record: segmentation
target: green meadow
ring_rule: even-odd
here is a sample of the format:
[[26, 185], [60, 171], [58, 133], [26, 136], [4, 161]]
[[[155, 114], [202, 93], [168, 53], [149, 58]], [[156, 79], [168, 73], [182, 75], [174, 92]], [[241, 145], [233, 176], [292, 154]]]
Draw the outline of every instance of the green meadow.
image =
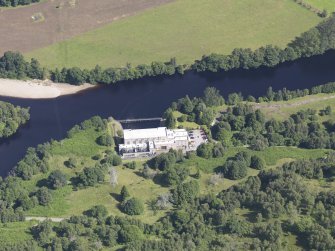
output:
[[316, 8], [320, 10], [324, 10], [324, 9], [331, 13], [335, 11], [335, 1], [333, 0], [303, 0], [307, 3]]
[[50, 68], [68, 66], [79, 66], [85, 68], [90, 68], [98, 64], [105, 67], [125, 66], [128, 62], [134, 65], [156, 61], [166, 61], [173, 57], [177, 57], [177, 62], [181, 64], [185, 63], [189, 64], [206, 54], [213, 53], [229, 53], [235, 48], [257, 48], [263, 45], [271, 44], [283, 47], [294, 38], [320, 22], [321, 18], [290, 0], [177, 0], [177, 1], [149, 10], [135, 16], [116, 21], [108, 25], [65, 41], [24, 54], [28, 58], [33, 57], [38, 59], [42, 64]]

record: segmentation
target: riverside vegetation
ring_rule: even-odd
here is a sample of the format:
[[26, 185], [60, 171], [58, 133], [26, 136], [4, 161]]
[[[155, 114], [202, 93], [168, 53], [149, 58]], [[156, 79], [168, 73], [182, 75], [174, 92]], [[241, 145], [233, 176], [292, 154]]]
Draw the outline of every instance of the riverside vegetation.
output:
[[201, 60], [197, 60], [191, 65], [178, 65], [176, 59], [172, 58], [169, 62], [153, 62], [151, 65], [143, 64], [134, 67], [130, 64], [122, 68], [112, 68], [102, 69], [98, 64], [94, 69], [88, 70], [77, 67], [48, 70], [42, 68], [37, 60], [33, 59], [27, 63], [20, 53], [7, 52], [0, 59], [0, 77], [21, 79], [26, 78], [33, 78], [42, 79], [48, 77], [55, 82], [62, 82], [79, 85], [85, 82], [93, 84], [111, 84], [126, 80], [138, 79], [146, 77], [165, 75], [172, 75], [177, 72], [183, 74], [185, 70], [193, 69], [199, 72], [204, 71], [228, 71], [236, 69], [250, 69], [262, 67], [273, 67], [281, 63], [295, 60], [299, 58], [322, 54], [327, 51], [335, 48], [335, 24], [335, 16], [330, 16], [318, 25], [296, 38], [284, 49], [270, 45], [255, 50], [247, 49], [236, 49], [229, 55], [211, 54], [207, 56], [203, 56]]
[[27, 123], [30, 119], [29, 108], [24, 108], [17, 106], [15, 106], [7, 102], [0, 101], [0, 139], [5, 138], [7, 138], [14, 134], [19, 128], [21, 126]]
[[[302, 109], [298, 105], [284, 120], [274, 119], [265, 115], [259, 105], [295, 100], [303, 98], [313, 101], [320, 91], [331, 97], [335, 84], [329, 84], [302, 91], [292, 91], [282, 90], [275, 93], [270, 87], [265, 97], [258, 97], [259, 103], [250, 96], [248, 102], [238, 94], [230, 94], [226, 100], [213, 88], [207, 88], [201, 98], [184, 98], [172, 104], [165, 114], [169, 119], [170, 126], [183, 126], [190, 119], [194, 126], [204, 128], [211, 139], [209, 143], [200, 146], [197, 151], [186, 155], [172, 150], [149, 160], [122, 161], [114, 149], [122, 136], [119, 126], [115, 121], [93, 117], [70, 130], [66, 139], [59, 141], [52, 141], [28, 150], [26, 156], [17, 164], [11, 175], [1, 181], [0, 186], [1, 192], [0, 235], [15, 235], [19, 238], [0, 239], [3, 250], [32, 250], [40, 248], [48, 250], [217, 250], [233, 248], [247, 250], [263, 249], [282, 250], [301, 250], [305, 249], [330, 250], [335, 249], [333, 216], [335, 210], [334, 199], [334, 167], [335, 163], [334, 140], [334, 103], [321, 101], [324, 106], [321, 110]], [[35, 225], [23, 222], [26, 216], [44, 216], [64, 218], [61, 223], [46, 220]], [[204, 119], [207, 113], [214, 114], [208, 119]]]

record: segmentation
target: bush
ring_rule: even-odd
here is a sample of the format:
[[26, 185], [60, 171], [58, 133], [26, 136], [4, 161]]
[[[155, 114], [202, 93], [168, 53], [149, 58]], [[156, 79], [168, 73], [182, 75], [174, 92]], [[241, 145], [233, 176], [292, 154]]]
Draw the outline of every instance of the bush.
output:
[[71, 168], [71, 169], [76, 167], [77, 166], [77, 162], [76, 159], [72, 158], [69, 158], [67, 162], [66, 160], [64, 163], [66, 167]]
[[112, 166], [113, 165], [114, 166], [118, 166], [122, 164], [122, 160], [120, 156], [116, 154], [113, 156]]
[[127, 214], [130, 215], [139, 215], [143, 213], [144, 211], [144, 206], [142, 202], [138, 199], [134, 198], [130, 198], [121, 204], [122, 211]]
[[130, 169], [135, 170], [137, 165], [136, 166], [136, 162], [134, 161], [128, 163], [126, 163], [125, 166], [126, 167]]

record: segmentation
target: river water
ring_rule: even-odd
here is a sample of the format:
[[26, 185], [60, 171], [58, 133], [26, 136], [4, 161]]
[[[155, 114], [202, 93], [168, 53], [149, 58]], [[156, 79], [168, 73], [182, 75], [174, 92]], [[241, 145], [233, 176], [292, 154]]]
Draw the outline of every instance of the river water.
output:
[[178, 75], [162, 77], [148, 78], [140, 80], [127, 81], [110, 86], [104, 86], [77, 94], [46, 100], [35, 100], [1, 97], [1, 100], [10, 102], [16, 105], [31, 107], [31, 119], [29, 123], [18, 131], [14, 136], [0, 143], [0, 175], [5, 176], [8, 172], [24, 155], [27, 148], [47, 141], [52, 138], [57, 140], [63, 138], [71, 127], [95, 115], [99, 115], [106, 118], [112, 116], [117, 119], [155, 117], [160, 117], [165, 109], [174, 101], [188, 94], [191, 97], [201, 95], [206, 86], [214, 86], [225, 96], [232, 92], [240, 92], [244, 95], [260, 96], [265, 94], [268, 86], [272, 86], [275, 91], [285, 87], [289, 89], [307, 88], [335, 80], [335, 51], [330, 51], [323, 55], [297, 61], [293, 63], [286, 63], [273, 68], [263, 68], [255, 70], [240, 70], [227, 73], [202, 73], [188, 72], [182, 76]]

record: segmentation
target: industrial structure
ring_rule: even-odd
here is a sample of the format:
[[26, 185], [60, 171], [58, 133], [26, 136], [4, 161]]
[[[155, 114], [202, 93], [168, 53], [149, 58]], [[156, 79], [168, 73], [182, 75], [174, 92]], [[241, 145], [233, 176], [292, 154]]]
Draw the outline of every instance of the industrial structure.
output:
[[166, 152], [170, 149], [181, 150], [184, 152], [195, 150], [197, 146], [205, 141], [205, 139], [201, 138], [201, 142], [197, 143], [193, 140], [192, 140], [188, 132], [184, 129], [169, 129], [165, 127], [157, 127], [159, 128], [139, 129], [124, 129], [124, 143], [119, 145], [119, 151], [120, 155], [124, 158], [130, 158], [149, 157], [164, 152]]

